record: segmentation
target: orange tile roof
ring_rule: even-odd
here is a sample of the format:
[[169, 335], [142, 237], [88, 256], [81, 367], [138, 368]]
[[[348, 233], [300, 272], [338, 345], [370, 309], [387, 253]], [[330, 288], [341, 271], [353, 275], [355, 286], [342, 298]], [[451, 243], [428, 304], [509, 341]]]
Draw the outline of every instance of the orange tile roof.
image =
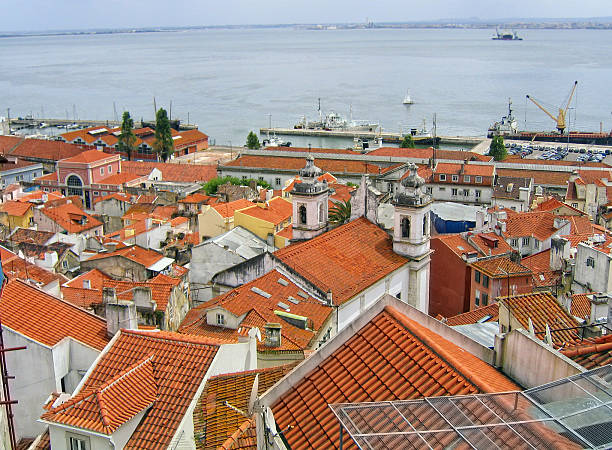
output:
[[[339, 423], [327, 405], [332, 403], [380, 401], [418, 398], [434, 396], [470, 394], [481, 392], [498, 392], [519, 389], [516, 385], [495, 369], [461, 348], [407, 317], [393, 307], [388, 306], [377, 315], [309, 373], [300, 379], [271, 406], [278, 429], [284, 430], [284, 436], [292, 448], [337, 448], [339, 440]], [[345, 447], [355, 448], [345, 433]]]
[[470, 164], [448, 163], [439, 162], [436, 166], [433, 173], [440, 174], [456, 174], [476, 176], [483, 176], [492, 177], [495, 172], [495, 165], [480, 165]]
[[108, 342], [106, 323], [104, 319], [98, 317], [31, 286], [20, 280], [11, 280], [4, 289], [0, 302], [0, 314], [2, 318], [2, 324], [30, 338], [47, 346], [53, 346], [66, 337], [70, 337], [97, 350], [102, 350]]
[[[109, 429], [124, 422], [133, 411], [144, 406], [154, 398], [151, 406], [137, 425], [124, 448], [153, 449], [167, 448], [181, 423], [218, 350], [219, 346], [208, 340], [168, 332], [154, 331], [132, 331], [122, 330], [111, 346], [107, 348], [85, 379], [81, 388], [68, 402], [78, 403], [73, 399], [83, 399], [101, 391], [106, 392], [108, 407], [107, 417]], [[72, 412], [70, 417], [60, 415], [63, 411], [61, 405], [42, 415], [43, 420], [101, 432], [99, 415], [84, 408]], [[123, 382], [118, 382], [137, 370], [139, 364], [143, 367]]]
[[[47, 207], [42, 209], [42, 213], [44, 214], [62, 228], [69, 233], [80, 233], [103, 225], [101, 222], [81, 209], [73, 203], [65, 203], [65, 204], [53, 207]], [[85, 218], [85, 223], [81, 224], [80, 222], [82, 218]]]
[[560, 350], [560, 352], [585, 368], [589, 370], [604, 366], [612, 363], [612, 334], [602, 336], [588, 339], [568, 346]]
[[526, 158], [521, 158], [520, 155], [508, 155], [503, 161], [504, 163], [521, 164], [525, 165], [546, 166], [554, 165], [559, 166], [572, 166], [575, 168], [579, 166], [594, 167], [598, 167], [602, 168], [609, 167], [609, 165], [605, 163], [589, 162], [582, 162], [559, 160], [560, 161], [552, 160], [545, 160]]
[[501, 278], [523, 276], [531, 275], [531, 270], [523, 265], [516, 263], [507, 257], [495, 257], [493, 258], [480, 260], [472, 264], [472, 267], [486, 274], [491, 278]]
[[213, 197], [200, 192], [196, 192], [189, 195], [179, 201], [179, 203], [202, 204], [207, 204], [214, 203], [218, 201], [218, 197]]
[[540, 293], [534, 293], [505, 297], [499, 297], [498, 302], [504, 304], [511, 311], [513, 316], [521, 325], [523, 329], [529, 330], [529, 318], [531, 318], [536, 336], [543, 340], [545, 336], [546, 325], [548, 325], [551, 331], [551, 335], [554, 342], [562, 342], [574, 339], [578, 336], [577, 330], [568, 330], [568, 328], [579, 327], [579, 322], [561, 307], [555, 298], [550, 292], [544, 292]]
[[362, 217], [325, 233], [307, 241], [288, 246], [275, 252], [274, 256], [304, 277], [324, 292], [332, 292], [334, 305], [342, 304], [377, 281], [406, 264], [408, 260], [393, 251], [392, 240], [386, 232]]
[[572, 210], [576, 212], [580, 215], [586, 215], [585, 213], [553, 197], [551, 197], [538, 204], [532, 211], [546, 211], [551, 212], [558, 209], [566, 208]]
[[216, 166], [210, 165], [181, 164], [154, 162], [125, 161], [121, 161], [121, 168], [122, 172], [131, 173], [142, 176], [148, 176], [155, 167], [162, 172], [162, 181], [187, 182], [206, 182], [217, 176]]
[[590, 222], [589, 218], [585, 216], [558, 216], [570, 222], [570, 234], [577, 234], [581, 235], [588, 234], [595, 234], [594, 224]]
[[63, 285], [65, 287], [83, 287], [86, 280], [88, 283], [91, 289], [101, 289], [104, 280], [108, 280], [112, 278], [97, 269], [93, 269], [72, 279]]
[[129, 203], [131, 202], [131, 198], [128, 195], [118, 192], [104, 196], [96, 197], [94, 197], [93, 203], [96, 204], [100, 202], [100, 201], [104, 201], [113, 199], [124, 202]]
[[[253, 384], [256, 376], [258, 377], [258, 395], [263, 394], [279, 380], [294, 368], [296, 364], [285, 364], [287, 365], [214, 376], [209, 379], [194, 411], [194, 434], [203, 438], [196, 440], [196, 449], [202, 450], [213, 448], [241, 448], [234, 445], [230, 447], [222, 445], [237, 431], [250, 420], [225, 404], [227, 403], [243, 411], [248, 411], [248, 405]], [[242, 430], [241, 436], [247, 430]], [[253, 447], [256, 448], [256, 440]]]
[[470, 311], [447, 318], [443, 320], [448, 326], [453, 326], [470, 324], [474, 324], [480, 322], [494, 322], [498, 320], [499, 316], [499, 312], [498, 303], [493, 303], [486, 306], [483, 306]]
[[6, 276], [10, 278], [18, 278], [27, 281], [36, 283], [41, 286], [45, 286], [57, 280], [60, 284], [68, 280], [63, 275], [54, 273], [27, 261], [15, 255], [11, 257], [7, 255], [7, 258], [3, 252], [2, 257], [2, 268]]
[[83, 152], [85, 147], [78, 145], [57, 141], [42, 139], [23, 139], [18, 145], [7, 153], [13, 156], [19, 156], [25, 158], [32, 158], [56, 161], [75, 156]]
[[18, 201], [23, 202], [41, 202], [46, 195], [47, 201], [62, 198], [64, 197], [60, 192], [56, 191], [48, 193], [40, 190], [36, 190], [38, 191], [31, 192], [18, 199]]
[[[269, 156], [243, 155], [238, 158], [225, 164], [225, 167], [263, 168], [274, 169], [282, 169], [294, 171], [296, 172], [305, 167], [306, 161], [306, 157], [287, 157]], [[379, 174], [382, 170], [382, 166], [364, 161], [332, 159], [318, 159], [316, 162], [317, 166], [326, 172], [335, 173], [356, 173], [361, 174], [365, 173], [372, 174]]]
[[586, 170], [582, 169], [578, 171], [580, 181], [581, 181], [585, 184], [595, 184], [599, 186], [605, 186], [605, 183], [602, 182], [605, 178], [608, 182], [612, 181], [612, 170]]
[[138, 175], [127, 173], [122, 172], [111, 175], [92, 184], [97, 185], [122, 185], [133, 181], [137, 181], [144, 177]]
[[225, 203], [218, 203], [211, 206], [223, 217], [226, 218], [233, 217], [236, 210], [238, 210], [253, 206], [255, 204], [249, 200], [243, 199], [239, 199], [234, 201]]
[[546, 185], [566, 187], [568, 181], [571, 174], [570, 172], [562, 172], [539, 170], [515, 169], [498, 168], [496, 171], [499, 176], [533, 178], [535, 185]]
[[22, 243], [31, 243], [41, 245], [45, 245], [56, 233], [45, 231], [35, 230], [31, 229], [18, 227], [10, 236], [10, 241], [17, 244]]
[[550, 248], [548, 250], [523, 258], [521, 262], [522, 265], [529, 268], [533, 273], [534, 284], [539, 287], [555, 286], [559, 283], [561, 274], [560, 271], [552, 271], [550, 267]]
[[512, 249], [504, 239], [492, 232], [487, 233], [480, 233], [476, 234], [472, 233], [446, 234], [436, 236], [432, 238], [439, 241], [445, 245], [459, 257], [467, 253], [476, 252], [481, 256], [493, 256], [506, 254], [512, 252]]
[[578, 317], [582, 319], [591, 315], [591, 303], [589, 297], [594, 293], [584, 293], [582, 294], [576, 294], [572, 295], [572, 301], [571, 305], [570, 312], [574, 317]]
[[293, 238], [293, 233], [292, 224], [289, 225], [281, 230], [280, 232], [276, 233], [276, 235], [289, 240]]
[[27, 213], [32, 207], [32, 204], [28, 202], [13, 201], [9, 200], [0, 205], [0, 210], [5, 213], [9, 216], [17, 217], [21, 217]]
[[100, 253], [89, 258], [88, 261], [118, 256], [126, 258], [143, 266], [148, 267], [155, 263], [164, 257], [162, 254], [150, 249], [146, 249], [137, 245], [133, 245], [118, 249], [112, 252], [106, 253]]
[[[302, 351], [312, 346], [312, 340], [332, 312], [332, 308], [324, 304], [306, 293], [289, 279], [276, 270], [272, 270], [267, 274], [217, 297], [194, 308], [188, 312], [179, 329], [182, 333], [224, 338], [237, 341], [239, 336], [250, 328], [259, 327], [263, 333], [265, 323], [281, 323], [281, 347], [268, 348], [262, 343], [258, 344], [259, 351], [266, 351], [295, 350]], [[239, 317], [246, 315], [238, 329], [230, 329], [216, 326], [208, 325], [206, 321], [206, 311], [215, 307], [220, 307]], [[310, 324], [307, 330], [298, 327], [283, 319], [282, 313], [286, 312], [307, 318]], [[266, 297], [258, 293], [252, 289], [263, 291], [271, 296]], [[279, 311], [280, 315], [274, 312]]]
[[[414, 158], [428, 159], [433, 157], [433, 148], [407, 148], [383, 147], [369, 151], [367, 155], [384, 156], [405, 157]], [[439, 160], [466, 160], [491, 161], [491, 157], [468, 151], [446, 150], [436, 149], [436, 158]]]
[[[103, 281], [112, 278], [97, 269], [93, 269], [72, 279], [61, 287], [62, 298], [66, 301], [83, 308], [91, 308], [93, 305], [102, 304], [102, 290]], [[89, 281], [89, 288], [85, 288], [84, 281]]]
[[172, 216], [178, 212], [178, 205], [160, 205], [155, 207], [153, 211], [153, 216], [157, 218], [162, 219], [169, 221], [172, 217]]
[[178, 217], [176, 217], [170, 220], [170, 223], [171, 227], [175, 227], [185, 223], [189, 222], [189, 218], [180, 216]]
[[119, 158], [118, 155], [109, 154], [99, 150], [86, 150], [74, 156], [62, 160], [62, 163], [92, 163], [109, 159], [115, 160]]
[[265, 203], [259, 203], [252, 207], [240, 210], [240, 213], [277, 225], [291, 219], [293, 209], [292, 202], [289, 201], [280, 197], [276, 197]]
[[558, 231], [554, 226], [555, 215], [547, 212], [522, 212], [509, 216], [506, 220], [506, 232], [502, 232], [505, 238], [515, 238], [533, 236], [542, 242], [554, 235]]
[[[152, 299], [156, 304], [156, 310], [165, 311], [167, 307], [173, 287], [177, 284], [173, 282], [165, 282], [164, 280], [158, 279], [154, 281], [153, 279], [142, 282], [122, 281], [110, 279], [103, 281], [103, 288], [114, 288], [118, 299], [123, 300], [131, 300], [133, 297], [133, 289], [136, 287], [147, 287], [151, 289]], [[102, 300], [102, 292], [100, 289], [100, 300]]]

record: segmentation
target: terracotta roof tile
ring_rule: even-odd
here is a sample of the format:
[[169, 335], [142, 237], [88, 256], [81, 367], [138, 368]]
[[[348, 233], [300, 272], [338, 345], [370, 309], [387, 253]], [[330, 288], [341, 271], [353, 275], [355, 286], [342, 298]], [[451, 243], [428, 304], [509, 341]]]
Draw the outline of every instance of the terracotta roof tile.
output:
[[109, 154], [99, 150], [86, 150], [74, 156], [62, 160], [63, 163], [92, 163], [107, 160], [114, 160], [118, 159], [118, 155]]
[[100, 201], [104, 201], [113, 199], [124, 202], [129, 203], [131, 202], [130, 196], [127, 195], [122, 193], [116, 192], [118, 193], [113, 193], [108, 195], [99, 197], [95, 197], [93, 203], [96, 204], [100, 202]]
[[498, 320], [499, 316], [499, 308], [497, 303], [493, 303], [486, 306], [483, 306], [461, 314], [444, 319], [444, 322], [449, 326], [453, 326], [470, 324], [474, 324], [480, 322], [494, 322]]
[[293, 209], [292, 202], [280, 197], [276, 197], [265, 203], [259, 203], [249, 208], [241, 209], [239, 213], [272, 223], [273, 225], [277, 225], [291, 219]]
[[122, 185], [126, 183], [139, 181], [142, 177], [138, 175], [127, 173], [122, 172], [111, 175], [92, 184], [99, 185]]
[[[194, 411], [194, 431], [196, 438], [196, 449], [223, 448], [233, 449], [244, 448], [250, 436], [245, 436], [251, 426], [251, 421], [233, 409], [227, 406], [226, 402], [243, 411], [247, 411], [252, 388], [256, 375], [258, 379], [258, 394], [263, 394], [279, 380], [295, 367], [295, 363], [280, 366], [214, 376], [209, 379]], [[252, 448], [256, 448], [256, 442]]]
[[[287, 430], [283, 433], [292, 448], [337, 448], [339, 441], [339, 423], [327, 405], [333, 403], [378, 401], [421, 398], [431, 396], [456, 395], [484, 392], [495, 392], [519, 389], [514, 384], [495, 369], [459, 347], [405, 316], [389, 305], [315, 368], [297, 382], [271, 406], [278, 429]], [[354, 448], [352, 441], [345, 436], [345, 448]]]
[[533, 236], [542, 242], [555, 234], [557, 230], [554, 226], [555, 216], [547, 212], [521, 212], [508, 217], [506, 220], [506, 231], [502, 234], [507, 238], [515, 238]]
[[61, 287], [62, 298], [66, 301], [78, 306], [85, 308], [91, 308], [93, 305], [102, 304], [102, 289], [104, 280], [110, 280], [110, 277], [97, 269], [93, 269], [72, 279]]
[[61, 193], [57, 191], [51, 192], [46, 192], [39, 190], [28, 193], [17, 200], [23, 202], [42, 203], [45, 196], [48, 200], [52, 200], [59, 199], [65, 197]]
[[46, 243], [56, 234], [52, 232], [36, 230], [18, 227], [10, 236], [10, 241], [17, 244], [24, 242], [42, 245], [46, 244]]
[[[160, 449], [168, 447], [212, 362], [219, 347], [208, 340], [168, 332], [154, 331], [132, 331], [122, 330], [111, 346], [107, 348], [84, 381], [80, 391], [75, 393], [73, 398], [82, 398], [115, 385], [115, 391], [108, 393], [112, 403], [122, 414], [111, 414], [114, 423], [124, 422], [127, 416], [126, 409], [130, 411], [144, 405], [152, 398], [151, 393], [155, 389], [156, 398], [147, 412], [136, 426], [125, 447], [131, 449]], [[83, 410], [77, 413], [69, 420], [73, 423], [78, 421], [78, 428], [86, 428], [93, 425], [91, 412]], [[144, 364], [145, 359], [150, 361], [145, 368], [125, 382], [117, 383], [139, 364]], [[56, 416], [52, 411], [43, 415], [44, 420], [66, 423], [63, 417]]]
[[181, 164], [154, 162], [125, 161], [121, 161], [121, 168], [122, 172], [135, 174], [141, 176], [148, 176], [155, 167], [162, 172], [162, 181], [187, 182], [206, 182], [217, 176], [216, 166], [210, 165]]
[[[368, 155], [402, 157], [428, 159], [433, 157], [433, 148], [408, 148], [382, 147], [368, 152]], [[491, 157], [472, 152], [466, 151], [446, 150], [436, 149], [436, 159], [441, 160], [452, 160], [491, 161]]]
[[591, 303], [589, 297], [593, 293], [585, 293], [581, 294], [576, 294], [572, 295], [572, 301], [571, 305], [570, 312], [574, 317], [578, 317], [582, 319], [590, 316], [591, 312]]
[[576, 330], [568, 330], [568, 328], [577, 327], [580, 325], [569, 313], [562, 308], [552, 294], [548, 292], [542, 292], [506, 297], [499, 297], [498, 302], [510, 309], [514, 318], [521, 324], [523, 329], [529, 330], [529, 319], [531, 319], [537, 337], [543, 340], [545, 336], [546, 325], [548, 325], [551, 331], [551, 335], [554, 342], [562, 342], [575, 339], [578, 335]]
[[68, 143], [43, 139], [23, 139], [18, 145], [7, 153], [13, 156], [19, 156], [25, 158], [32, 158], [55, 161], [72, 157], [84, 152], [85, 147]]
[[501, 278], [531, 275], [531, 270], [523, 265], [515, 262], [507, 257], [494, 257], [496, 258], [485, 259], [472, 263], [472, 267], [486, 274], [491, 278]]
[[612, 363], [612, 335], [608, 334], [603, 336], [593, 338], [567, 346], [559, 351], [588, 370], [604, 366]]
[[386, 232], [362, 217], [325, 233], [307, 241], [288, 246], [275, 252], [274, 256], [300, 274], [324, 292], [332, 292], [335, 305], [345, 302], [377, 281], [406, 264], [408, 260], [393, 251], [392, 240]]
[[560, 281], [561, 271], [553, 271], [550, 267], [550, 248], [548, 250], [523, 258], [521, 262], [522, 265], [529, 268], [533, 273], [534, 284], [539, 287], [556, 286]]
[[103, 225], [101, 222], [81, 209], [73, 203], [66, 203], [61, 205], [52, 207], [47, 207], [42, 209], [42, 213], [44, 214], [62, 228], [69, 233], [80, 233]]
[[445, 163], [440, 162], [436, 166], [433, 173], [440, 174], [456, 174], [476, 176], [480, 176], [493, 177], [495, 170], [495, 165], [483, 165], [451, 163]]
[[44, 433], [40, 435], [40, 439], [36, 445], [33, 449], [34, 450], [51, 450], [50, 439], [49, 431], [47, 427]]
[[239, 199], [234, 201], [225, 203], [218, 203], [211, 206], [223, 217], [226, 218], [233, 217], [236, 210], [238, 210], [253, 206], [254, 204], [248, 200], [244, 199]]
[[[263, 331], [263, 326], [267, 323], [281, 323], [281, 347], [267, 348], [264, 343], [258, 343], [259, 351], [281, 351], [285, 350], [302, 351], [312, 346], [312, 340], [332, 312], [332, 308], [324, 304], [306, 293], [290, 279], [274, 269], [265, 275], [193, 308], [188, 312], [179, 329], [183, 333], [215, 337], [237, 341], [242, 331], [257, 327]], [[246, 315], [239, 325], [239, 329], [232, 329], [206, 324], [206, 311], [214, 307], [220, 307], [239, 317]], [[301, 329], [282, 317], [285, 312], [307, 318], [309, 324], [307, 329]], [[270, 296], [262, 295], [262, 292]]]
[[189, 195], [179, 201], [179, 203], [192, 204], [208, 204], [215, 203], [218, 201], [218, 197], [213, 197], [200, 192], [196, 192]]
[[146, 249], [137, 245], [125, 247], [108, 253], [100, 253], [91, 257], [87, 260], [93, 260], [119, 256], [123, 257], [142, 265], [148, 267], [165, 257], [162, 254], [150, 249]]
[[533, 178], [535, 185], [558, 186], [565, 188], [571, 174], [570, 172], [562, 172], [539, 170], [515, 169], [498, 168], [496, 171], [499, 176]]
[[[156, 310], [165, 311], [167, 307], [173, 287], [177, 285], [173, 282], [166, 282], [160, 279], [155, 280], [151, 279], [144, 282], [120, 281], [118, 280], [108, 279], [102, 281], [102, 288], [114, 288], [118, 299], [123, 300], [131, 300], [133, 297], [133, 289], [136, 287], [143, 287], [151, 289], [152, 299], [156, 304]], [[103, 295], [102, 289], [99, 292], [101, 303]]]
[[[297, 172], [305, 166], [306, 161], [306, 157], [287, 157], [269, 156], [243, 155], [238, 158], [225, 164], [225, 167], [263, 168], [278, 169], [283, 169]], [[382, 172], [382, 166], [364, 161], [332, 159], [318, 159], [316, 163], [319, 168], [326, 172], [341, 174], [343, 173], [376, 174]]]
[[5, 213], [9, 216], [17, 217], [21, 217], [27, 213], [32, 207], [32, 204], [27, 202], [13, 201], [9, 200], [0, 205], [0, 210]]
[[66, 337], [70, 337], [82, 343], [98, 350], [102, 350], [108, 342], [106, 321], [85, 311], [33, 287], [20, 280], [11, 280], [4, 289], [0, 304], [0, 313], [3, 325], [8, 327], [36, 341], [48, 346], [53, 346]]
[[10, 278], [18, 278], [29, 282], [33, 282], [41, 286], [45, 286], [53, 282], [57, 281], [61, 284], [68, 279], [62, 275], [54, 273], [27, 261], [15, 255], [12, 257], [5, 257], [4, 252], [2, 255], [2, 267], [4, 274]]

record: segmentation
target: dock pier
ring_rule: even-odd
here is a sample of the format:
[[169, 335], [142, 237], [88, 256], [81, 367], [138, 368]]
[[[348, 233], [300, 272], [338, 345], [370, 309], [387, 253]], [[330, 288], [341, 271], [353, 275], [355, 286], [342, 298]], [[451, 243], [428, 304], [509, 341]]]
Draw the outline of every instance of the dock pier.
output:
[[[403, 139], [404, 135], [399, 133], [370, 131], [355, 131], [312, 129], [274, 128], [260, 128], [260, 134], [294, 135], [318, 137], [337, 137], [351, 139], [356, 137], [362, 139], [371, 139], [382, 138], [383, 143], [390, 143], [399, 144]], [[436, 144], [448, 144], [458, 146], [474, 147], [482, 143], [486, 139], [482, 137], [447, 136], [436, 136]], [[413, 136], [413, 142], [421, 144], [432, 144], [434, 138], [425, 136]]]
[[[121, 121], [105, 120], [78, 120], [68, 119], [46, 118], [10, 118], [8, 125], [10, 127], [15, 127], [19, 129], [24, 128], [40, 128], [40, 124], [43, 123], [50, 127], [64, 127], [75, 124], [80, 128], [84, 128], [97, 126], [102, 127], [120, 127], [122, 122]], [[170, 122], [177, 122], [179, 131], [197, 129], [198, 125], [182, 123], [178, 120], [174, 119]], [[154, 121], [146, 121], [134, 120], [136, 126], [141, 123], [145, 126], [149, 126], [150, 124], [154, 124]]]

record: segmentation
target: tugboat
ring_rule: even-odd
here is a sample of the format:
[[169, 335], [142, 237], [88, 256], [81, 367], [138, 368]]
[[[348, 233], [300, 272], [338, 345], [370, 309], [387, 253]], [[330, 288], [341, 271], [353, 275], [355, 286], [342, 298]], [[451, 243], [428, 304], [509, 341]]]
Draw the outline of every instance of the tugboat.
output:
[[501, 121], [496, 121], [489, 127], [487, 137], [491, 138], [494, 136], [505, 136], [516, 135], [518, 132], [518, 124], [512, 113], [512, 102], [510, 98], [508, 100], [508, 115], [501, 118]]
[[501, 40], [508, 41], [519, 40], [523, 40], [522, 38], [518, 36], [516, 32], [502, 31], [501, 34], [497, 28], [496, 29], [496, 36], [492, 37], [492, 40]]

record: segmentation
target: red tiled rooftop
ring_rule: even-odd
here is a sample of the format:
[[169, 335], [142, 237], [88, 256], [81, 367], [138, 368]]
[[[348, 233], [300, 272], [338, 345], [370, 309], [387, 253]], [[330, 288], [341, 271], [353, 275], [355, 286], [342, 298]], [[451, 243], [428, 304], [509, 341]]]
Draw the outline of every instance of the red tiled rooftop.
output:
[[179, 203], [194, 204], [206, 204], [215, 203], [219, 199], [217, 197], [213, 197], [200, 192], [196, 192], [191, 194], [180, 200], [179, 199]]
[[603, 336], [588, 339], [565, 347], [560, 352], [585, 368], [585, 369], [590, 370], [610, 364], [612, 364], [612, 335], [608, 334]]
[[119, 256], [129, 259], [142, 265], [148, 267], [155, 263], [164, 257], [162, 254], [150, 249], [146, 249], [137, 245], [125, 247], [108, 253], [98, 253], [87, 260], [93, 260]]
[[252, 207], [240, 210], [239, 213], [247, 215], [277, 225], [291, 219], [293, 207], [291, 202], [280, 197], [276, 197], [265, 203], [259, 203]]
[[275, 252], [274, 256], [300, 274], [324, 292], [332, 291], [334, 304], [338, 305], [350, 299], [385, 276], [403, 266], [408, 260], [393, 251], [392, 239], [380, 228], [362, 217], [325, 233], [307, 241], [288, 246]]
[[100, 201], [104, 201], [113, 199], [124, 202], [129, 203], [131, 202], [130, 196], [127, 195], [123, 193], [116, 192], [108, 195], [98, 197], [94, 197], [93, 203], [96, 204], [100, 202]]
[[115, 160], [120, 158], [116, 155], [109, 154], [99, 150], [86, 150], [74, 156], [62, 160], [62, 163], [92, 163], [100, 161], [109, 160]]
[[470, 311], [447, 318], [443, 321], [449, 326], [453, 326], [470, 324], [474, 324], [480, 322], [486, 322], [497, 321], [499, 317], [499, 307], [498, 303], [493, 303], [486, 306], [483, 306]]
[[11, 256], [5, 255], [3, 251], [2, 256], [2, 268], [5, 274], [10, 278], [17, 278], [35, 283], [40, 286], [45, 286], [58, 280], [60, 284], [68, 280], [63, 275], [52, 272], [27, 261], [15, 255]]
[[42, 139], [23, 139], [18, 145], [8, 152], [11, 156], [19, 156], [23, 158], [33, 158], [56, 161], [76, 156], [84, 151], [84, 147], [78, 145], [57, 141]]
[[[292, 448], [337, 448], [339, 441], [339, 423], [327, 405], [331, 403], [364, 402], [419, 398], [433, 396], [471, 394], [481, 392], [498, 392], [518, 389], [518, 387], [495, 369], [459, 347], [405, 316], [394, 307], [388, 306], [371, 320], [331, 354], [300, 379], [296, 379], [292, 386], [271, 406], [278, 429], [287, 430], [283, 433]], [[355, 448], [353, 442], [345, 435], [345, 448]]]
[[[155, 400], [135, 428], [125, 448], [152, 449], [159, 449], [168, 447], [212, 362], [219, 347], [209, 340], [166, 332], [132, 331], [122, 330], [111, 346], [106, 349], [84, 381], [80, 391], [75, 393], [73, 398], [82, 398], [105, 389], [112, 385], [116, 390], [108, 392], [109, 402], [122, 413], [109, 416], [109, 424], [124, 423], [127, 417], [126, 408], [132, 411], [145, 405], [152, 397], [151, 392], [155, 393]], [[42, 415], [44, 420], [93, 430], [99, 416], [84, 408], [73, 412], [69, 418], [61, 415], [61, 405]], [[146, 359], [150, 359], [150, 368], [145, 368], [128, 382], [117, 384], [116, 381], [140, 364], [145, 364]]]
[[578, 335], [576, 330], [569, 329], [581, 325], [566, 311], [561, 307], [555, 298], [550, 292], [543, 292], [541, 293], [533, 293], [507, 297], [502, 297], [498, 298], [498, 302], [511, 310], [513, 316], [521, 325], [523, 329], [529, 330], [529, 319], [531, 319], [537, 337], [543, 340], [545, 336], [546, 324], [550, 328], [553, 341], [558, 343], [575, 339]]
[[121, 172], [122, 173], [117, 173], [100, 180], [92, 184], [101, 185], [122, 185], [130, 182], [140, 180], [141, 176], [133, 174]]
[[66, 337], [70, 337], [97, 350], [102, 350], [108, 342], [106, 321], [71, 304], [63, 301], [31, 286], [20, 280], [11, 280], [4, 289], [0, 304], [0, 313], [3, 325], [47, 346], [53, 346]]
[[533, 178], [534, 184], [548, 186], [559, 186], [565, 188], [571, 174], [570, 172], [563, 172], [539, 170], [515, 169], [497, 168], [496, 172], [499, 176]]
[[35, 244], [42, 245], [46, 244], [56, 233], [51, 232], [18, 227], [10, 236], [10, 240], [14, 243], [18, 244], [23, 242], [27, 243], [31, 243]]
[[435, 168], [434, 172], [437, 174], [456, 174], [476, 176], [481, 176], [492, 177], [495, 172], [495, 165], [489, 165], [463, 164], [455, 163], [438, 163]]
[[[53, 221], [69, 233], [79, 233], [102, 225], [102, 222], [85, 212], [73, 203], [65, 203], [61, 205], [53, 207], [47, 207], [42, 209], [42, 212]], [[80, 223], [84, 217], [84, 223]]]
[[33, 204], [27, 202], [13, 201], [8, 200], [0, 206], [0, 210], [5, 213], [9, 216], [17, 217], [21, 217], [29, 211]]
[[[269, 156], [243, 155], [232, 161], [228, 162], [225, 166], [230, 167], [263, 168], [283, 169], [297, 172], [306, 166], [306, 157], [285, 157]], [[342, 173], [377, 174], [382, 171], [382, 166], [364, 161], [332, 159], [323, 159], [321, 158], [316, 160], [316, 165], [324, 171], [332, 173]]]
[[560, 279], [560, 271], [553, 271], [550, 267], [550, 248], [548, 250], [523, 258], [521, 264], [530, 269], [533, 273], [533, 279], [536, 286], [542, 287], [553, 286], [559, 283]]
[[71, 303], [84, 308], [89, 308], [93, 305], [102, 303], [102, 294], [101, 290], [103, 285], [103, 281], [112, 279], [110, 277], [97, 269], [93, 269], [72, 279], [61, 287], [62, 298]]
[[210, 165], [180, 164], [156, 162], [122, 161], [121, 167], [122, 172], [135, 174], [141, 176], [148, 176], [155, 167], [162, 172], [162, 181], [187, 182], [206, 182], [217, 176], [216, 166]]
[[547, 212], [523, 212], [509, 216], [506, 220], [506, 231], [502, 234], [507, 238], [516, 238], [533, 236], [542, 242], [555, 234], [557, 230], [554, 226], [555, 216]]
[[228, 218], [233, 217], [236, 210], [238, 210], [253, 206], [255, 204], [249, 200], [243, 199], [239, 199], [234, 201], [225, 203], [218, 203], [211, 206], [223, 217]]
[[501, 278], [523, 276], [530, 275], [532, 270], [520, 264], [513, 261], [508, 257], [496, 257], [489, 259], [485, 259], [472, 263], [472, 267], [492, 278]]

